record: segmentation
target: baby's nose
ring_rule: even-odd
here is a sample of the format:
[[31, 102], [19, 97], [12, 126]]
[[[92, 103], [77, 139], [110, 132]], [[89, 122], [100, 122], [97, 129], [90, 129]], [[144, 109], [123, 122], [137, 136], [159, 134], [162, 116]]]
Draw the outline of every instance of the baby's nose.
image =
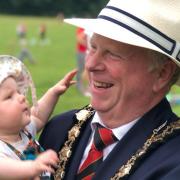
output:
[[19, 100], [21, 103], [26, 101], [26, 97], [22, 94], [19, 94]]

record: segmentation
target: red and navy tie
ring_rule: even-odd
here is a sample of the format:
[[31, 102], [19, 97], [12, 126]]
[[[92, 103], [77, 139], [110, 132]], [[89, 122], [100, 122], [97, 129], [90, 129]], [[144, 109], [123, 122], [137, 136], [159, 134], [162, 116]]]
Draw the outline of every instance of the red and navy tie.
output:
[[95, 173], [99, 165], [103, 160], [103, 149], [109, 145], [117, 141], [117, 139], [113, 134], [112, 130], [106, 128], [98, 124], [97, 125], [95, 130], [94, 139], [88, 155], [86, 159], [81, 166], [78, 172], [77, 177], [78, 180], [91, 180]]

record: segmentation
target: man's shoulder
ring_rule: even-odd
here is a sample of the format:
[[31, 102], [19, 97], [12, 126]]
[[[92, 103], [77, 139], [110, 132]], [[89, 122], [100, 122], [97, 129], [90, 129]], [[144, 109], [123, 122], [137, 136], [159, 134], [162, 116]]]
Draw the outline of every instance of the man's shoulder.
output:
[[65, 120], [67, 124], [67, 121], [72, 121], [75, 117], [75, 113], [76, 113], [80, 110], [78, 109], [72, 109], [74, 110], [67, 111], [63, 113], [55, 115], [50, 119], [49, 123], [59, 123], [59, 121], [62, 121], [60, 123], [63, 123]]
[[63, 131], [70, 127], [74, 123], [76, 119], [75, 116], [76, 112], [78, 112], [78, 110], [77, 109], [73, 109], [75, 110], [71, 110], [60, 114], [58, 114], [52, 117], [46, 125], [44, 129], [48, 131], [48, 133], [52, 131], [59, 131], [59, 130]]
[[39, 139], [40, 144], [46, 149], [52, 148], [50, 149], [58, 150], [61, 145], [62, 144], [63, 144], [67, 137], [68, 132], [69, 130], [73, 125], [76, 122], [75, 113], [79, 111], [77, 110], [70, 110], [70, 111], [60, 114], [56, 115], [49, 120], [42, 132]]

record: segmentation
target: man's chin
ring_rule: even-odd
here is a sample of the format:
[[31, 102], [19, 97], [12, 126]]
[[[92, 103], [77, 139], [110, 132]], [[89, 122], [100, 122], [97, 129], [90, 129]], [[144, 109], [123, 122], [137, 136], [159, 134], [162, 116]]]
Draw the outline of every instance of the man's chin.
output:
[[105, 108], [102, 102], [92, 101], [91, 100], [91, 104], [94, 110], [95, 109], [97, 111], [104, 111], [104, 110], [106, 107]]

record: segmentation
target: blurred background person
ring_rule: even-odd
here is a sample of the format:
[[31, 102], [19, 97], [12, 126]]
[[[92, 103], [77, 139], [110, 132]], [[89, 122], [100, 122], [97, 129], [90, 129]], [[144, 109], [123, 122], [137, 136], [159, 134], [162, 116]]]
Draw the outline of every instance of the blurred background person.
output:
[[27, 33], [27, 27], [24, 23], [20, 23], [17, 27], [16, 29], [17, 35], [19, 39], [20, 53], [19, 51], [18, 57], [22, 62], [26, 59], [28, 59], [31, 64], [34, 64], [35, 62], [35, 61], [31, 53], [28, 48]]
[[26, 38], [22, 38], [19, 43], [20, 47], [20, 51], [18, 55], [18, 58], [23, 62], [25, 59], [29, 60], [30, 63], [33, 64], [35, 63], [35, 61], [33, 57], [31, 52], [29, 51], [28, 46], [28, 42]]
[[47, 28], [46, 24], [42, 23], [39, 27], [39, 32], [40, 44], [43, 45], [47, 44], [48, 43], [47, 34]]
[[31, 64], [34, 64], [35, 62], [34, 58], [33, 58], [32, 54], [29, 50], [28, 47], [28, 43], [26, 39], [24, 37], [22, 40], [21, 38], [20, 45], [20, 51], [18, 55], [18, 60], [19, 58], [22, 62], [26, 59], [28, 59]]
[[46, 25], [45, 24], [41, 24], [39, 28], [39, 31], [40, 39], [43, 40], [46, 38]]
[[23, 23], [21, 23], [17, 25], [16, 30], [17, 35], [19, 39], [20, 40], [25, 38], [26, 36], [27, 28], [25, 24]]
[[77, 64], [77, 70], [78, 68], [77, 77], [77, 88], [79, 91], [80, 92], [85, 95], [86, 91], [85, 85], [84, 85], [83, 81], [83, 77], [85, 77], [84, 69], [85, 59], [87, 48], [87, 36], [84, 29], [79, 27], [76, 30], [76, 43], [77, 41], [76, 48]]

